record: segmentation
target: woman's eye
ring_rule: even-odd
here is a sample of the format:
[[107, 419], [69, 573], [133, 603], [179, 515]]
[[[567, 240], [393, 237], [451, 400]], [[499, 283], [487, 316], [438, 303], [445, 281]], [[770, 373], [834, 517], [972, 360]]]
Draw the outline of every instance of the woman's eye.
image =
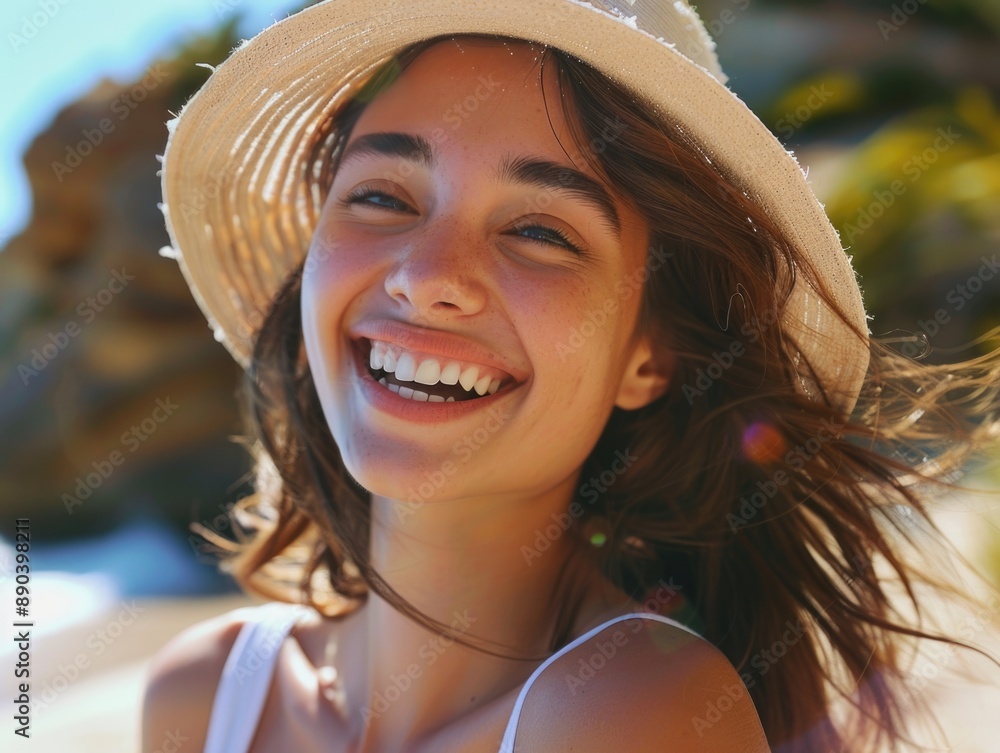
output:
[[367, 206], [396, 211], [411, 211], [409, 206], [400, 200], [385, 192], [370, 188], [363, 188], [350, 193], [346, 198], [342, 204], [346, 205], [363, 204]]
[[518, 226], [512, 229], [511, 233], [531, 233], [531, 235], [522, 235], [527, 239], [538, 243], [556, 245], [567, 249], [578, 255], [582, 253], [580, 249], [570, 241], [567, 235], [558, 229], [538, 224], [531, 224]]
[[[568, 250], [578, 255], [584, 254], [569, 238], [565, 233], [555, 228], [539, 224], [522, 224], [511, 229], [510, 234], [519, 234], [528, 240], [545, 245], [554, 245]], [[413, 211], [406, 203], [387, 193], [374, 188], [362, 187], [352, 192], [341, 202], [344, 207], [359, 204], [380, 209], [412, 213]]]

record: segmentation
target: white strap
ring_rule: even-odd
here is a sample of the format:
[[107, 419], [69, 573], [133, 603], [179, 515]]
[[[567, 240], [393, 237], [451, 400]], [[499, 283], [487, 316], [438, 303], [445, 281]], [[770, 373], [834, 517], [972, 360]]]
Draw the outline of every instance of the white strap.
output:
[[262, 605], [240, 608], [247, 612], [246, 619], [228, 656], [214, 700], [203, 753], [247, 753], [251, 745], [268, 692], [280, 647], [291, 628], [308, 610], [306, 606], [277, 602], [270, 602]]
[[615, 617], [597, 626], [570, 642], [548, 658], [538, 666], [523, 686], [520, 692], [500, 746], [499, 753], [513, 753], [517, 724], [524, 701], [532, 683], [547, 667], [561, 656], [594, 636], [609, 626], [617, 622], [638, 617], [652, 619], [681, 628], [696, 636], [701, 637], [697, 632], [673, 619], [656, 614], [644, 612], [636, 612]]

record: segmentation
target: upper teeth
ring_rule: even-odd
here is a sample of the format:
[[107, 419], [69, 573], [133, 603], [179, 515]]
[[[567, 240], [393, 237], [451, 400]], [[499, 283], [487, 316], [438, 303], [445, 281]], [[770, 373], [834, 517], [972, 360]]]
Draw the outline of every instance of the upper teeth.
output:
[[370, 356], [370, 367], [374, 370], [381, 369], [394, 374], [397, 381], [410, 381], [431, 386], [439, 382], [448, 385], [460, 383], [466, 391], [474, 390], [479, 396], [496, 393], [502, 380], [484, 366], [475, 364], [466, 364], [463, 369], [462, 363], [452, 360], [445, 360], [424, 356], [406, 351], [398, 346], [373, 340]]

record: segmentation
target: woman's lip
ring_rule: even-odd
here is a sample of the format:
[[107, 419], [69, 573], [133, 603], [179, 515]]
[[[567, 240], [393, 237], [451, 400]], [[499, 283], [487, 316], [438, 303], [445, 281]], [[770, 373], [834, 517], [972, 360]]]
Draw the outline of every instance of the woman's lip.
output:
[[461, 418], [472, 414], [482, 409], [490, 409], [501, 399], [518, 386], [517, 383], [501, 387], [496, 393], [468, 400], [449, 402], [423, 402], [401, 397], [375, 381], [368, 369], [367, 356], [361, 341], [353, 341], [352, 360], [358, 387], [366, 401], [379, 411], [414, 423], [437, 423]]

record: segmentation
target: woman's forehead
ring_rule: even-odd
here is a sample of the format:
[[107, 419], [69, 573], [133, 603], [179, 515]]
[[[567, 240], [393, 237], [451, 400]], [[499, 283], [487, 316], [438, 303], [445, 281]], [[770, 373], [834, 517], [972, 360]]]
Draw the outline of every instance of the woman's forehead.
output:
[[386, 90], [376, 98], [375, 102], [401, 90], [428, 89], [444, 98], [466, 94], [460, 89], [470, 83], [486, 83], [490, 94], [538, 91], [544, 82], [546, 87], [558, 86], [553, 67], [541, 65], [545, 50], [524, 42], [476, 38], [474, 45], [460, 39], [441, 40], [420, 51]]
[[368, 104], [352, 130], [349, 142], [370, 133], [420, 133], [436, 154], [454, 149], [489, 152], [545, 155], [593, 175], [587, 160], [569, 158], [580, 151], [576, 136], [582, 131], [571, 101], [563, 99], [556, 65], [540, 65], [543, 51], [526, 43], [476, 38], [473, 45], [460, 38], [442, 40], [422, 51]]

